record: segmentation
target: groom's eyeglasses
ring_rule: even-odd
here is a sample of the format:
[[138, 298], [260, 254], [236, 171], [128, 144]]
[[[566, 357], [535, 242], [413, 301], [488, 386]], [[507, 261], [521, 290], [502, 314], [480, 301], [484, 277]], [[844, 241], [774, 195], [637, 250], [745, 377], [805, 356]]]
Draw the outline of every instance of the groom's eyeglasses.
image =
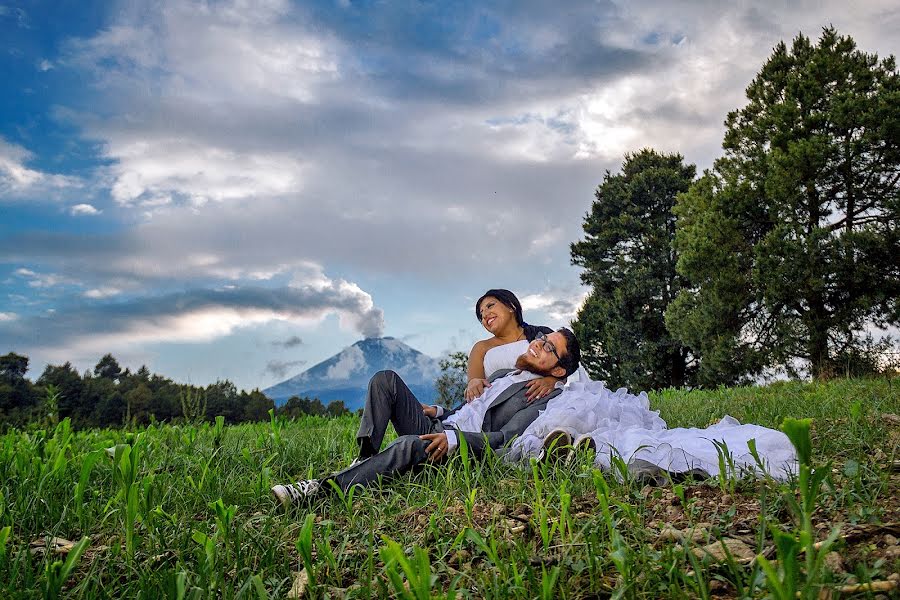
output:
[[542, 347], [544, 351], [552, 353], [556, 357], [559, 362], [561, 359], [556, 349], [554, 344], [548, 340], [547, 335], [541, 332], [537, 332], [535, 339], [542, 343]]

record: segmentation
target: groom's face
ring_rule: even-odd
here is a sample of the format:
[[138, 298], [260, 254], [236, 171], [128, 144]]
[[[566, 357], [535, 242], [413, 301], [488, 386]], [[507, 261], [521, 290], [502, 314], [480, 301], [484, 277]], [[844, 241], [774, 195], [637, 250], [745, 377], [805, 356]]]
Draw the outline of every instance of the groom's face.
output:
[[[518, 357], [516, 364], [516, 368], [541, 375], [550, 375], [561, 378], [566, 372], [559, 364], [559, 360], [553, 352], [544, 348], [544, 342], [536, 339], [530, 343], [525, 353]], [[546, 336], [548, 342], [552, 344], [560, 357], [565, 356], [568, 350], [565, 337], [557, 331]]]

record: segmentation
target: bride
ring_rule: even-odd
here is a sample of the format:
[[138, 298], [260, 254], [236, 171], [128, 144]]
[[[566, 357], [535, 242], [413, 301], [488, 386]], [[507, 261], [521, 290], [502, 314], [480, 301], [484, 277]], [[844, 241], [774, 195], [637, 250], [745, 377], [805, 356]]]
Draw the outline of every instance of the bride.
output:
[[[612, 392], [601, 381], [591, 381], [582, 366], [567, 381], [553, 383], [564, 388], [563, 393], [550, 400], [545, 411], [512, 443], [505, 456], [510, 461], [544, 457], [547, 452], [557, 448], [586, 446], [595, 449], [594, 465], [604, 470], [611, 470], [614, 458], [620, 458], [632, 473], [659, 483], [671, 476], [686, 474], [709, 476], [719, 475], [722, 463], [729, 476], [748, 472], [760, 476], [763, 470], [776, 479], [785, 479], [796, 472], [796, 453], [787, 436], [782, 432], [752, 424], [742, 424], [726, 414], [718, 423], [706, 428], [668, 428], [658, 411], [651, 411], [647, 393], [631, 394], [624, 387]], [[521, 340], [508, 343], [493, 343], [480, 358], [483, 372], [489, 374], [501, 368], [513, 368], [516, 358], [524, 352], [529, 342]], [[759, 464], [748, 445], [753, 439]]]

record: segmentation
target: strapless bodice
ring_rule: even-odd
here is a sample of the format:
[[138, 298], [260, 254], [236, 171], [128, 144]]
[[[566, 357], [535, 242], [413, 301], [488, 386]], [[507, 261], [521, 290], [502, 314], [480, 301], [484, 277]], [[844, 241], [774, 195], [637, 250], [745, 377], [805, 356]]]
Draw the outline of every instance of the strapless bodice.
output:
[[502, 369], [511, 369], [515, 367], [516, 359], [525, 352], [530, 342], [525, 340], [515, 342], [493, 347], [486, 352], [483, 362], [486, 379], [488, 378], [496, 371]]

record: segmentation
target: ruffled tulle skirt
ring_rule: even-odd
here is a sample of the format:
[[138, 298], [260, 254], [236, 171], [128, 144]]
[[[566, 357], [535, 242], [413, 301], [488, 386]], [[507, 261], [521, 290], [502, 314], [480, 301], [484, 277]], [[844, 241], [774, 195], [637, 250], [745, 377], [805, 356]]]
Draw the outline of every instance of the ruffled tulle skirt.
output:
[[[688, 472], [719, 475], [723, 469], [729, 476], [751, 473], [758, 475], [764, 470], [776, 479], [784, 479], [797, 470], [795, 450], [786, 435], [782, 432], [752, 424], [742, 424], [728, 415], [708, 428], [668, 428], [658, 411], [651, 411], [646, 393], [631, 394], [624, 387], [612, 392], [601, 382], [588, 381], [569, 383], [565, 392], [550, 401], [546, 409], [513, 443], [506, 456], [512, 461], [542, 456], [545, 437], [555, 430], [565, 431], [577, 444], [590, 437], [596, 450], [594, 464], [600, 469], [610, 469], [616, 456], [631, 470], [655, 469], [675, 475]], [[753, 456], [748, 443], [754, 439], [758, 459]]]

